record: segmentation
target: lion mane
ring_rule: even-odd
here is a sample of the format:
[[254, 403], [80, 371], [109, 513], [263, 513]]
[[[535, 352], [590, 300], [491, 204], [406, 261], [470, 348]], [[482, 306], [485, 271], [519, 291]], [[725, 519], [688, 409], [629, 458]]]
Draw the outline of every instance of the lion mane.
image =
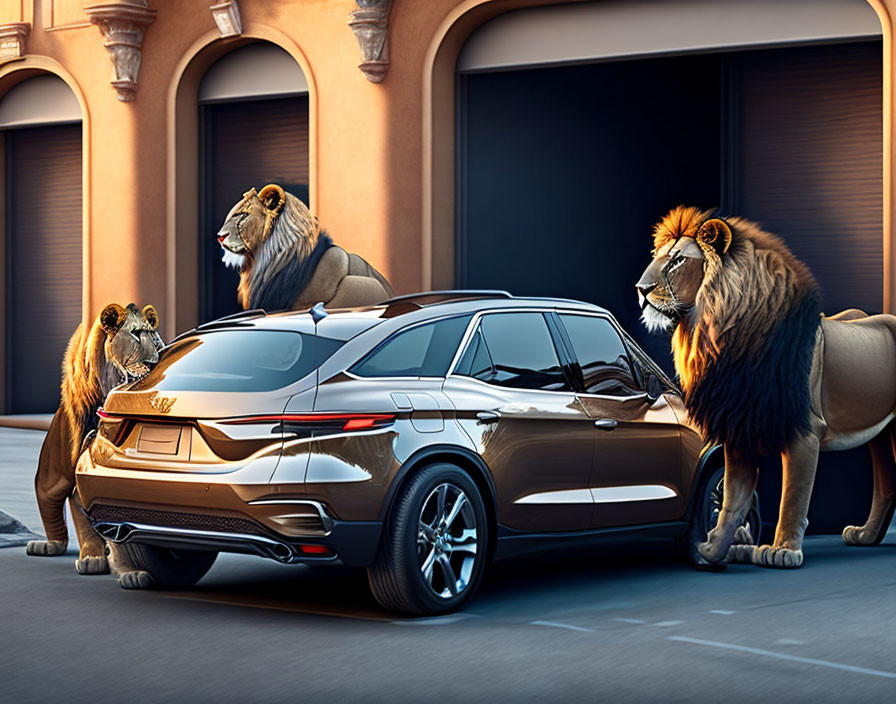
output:
[[241, 305], [246, 309], [255, 308], [274, 310], [289, 308], [309, 282], [322, 256], [334, 244], [326, 231], [321, 229], [317, 220], [298, 198], [287, 192], [283, 192], [285, 201], [276, 217], [266, 223], [270, 230], [254, 258], [251, 267], [241, 273], [238, 294]]
[[94, 417], [104, 398], [112, 388], [121, 382], [121, 375], [111, 362], [107, 361], [104, 346], [107, 337], [100, 315], [89, 329], [80, 324], [69, 342], [63, 359], [60, 410], [64, 415], [69, 443], [70, 459], [73, 465], [80, 453], [82, 439], [91, 428], [95, 421]]
[[[701, 428], [707, 441], [718, 442], [751, 458], [780, 451], [796, 436], [810, 431], [810, 388], [808, 382], [820, 319], [820, 289], [808, 268], [795, 257], [780, 238], [761, 229], [759, 225], [742, 218], [724, 219], [731, 231], [731, 241], [724, 253], [697, 238], [705, 258], [703, 279], [692, 308], [676, 327], [672, 341], [673, 355], [684, 393], [687, 410]], [[654, 229], [654, 245], [657, 250], [681, 236], [694, 237], [711, 213], [693, 208], [678, 207], [668, 214]]]

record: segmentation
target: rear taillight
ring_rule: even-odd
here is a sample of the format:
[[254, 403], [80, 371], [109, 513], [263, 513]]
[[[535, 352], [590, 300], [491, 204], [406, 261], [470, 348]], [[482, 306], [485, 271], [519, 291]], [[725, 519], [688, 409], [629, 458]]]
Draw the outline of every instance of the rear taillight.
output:
[[249, 424], [267, 422], [282, 422], [285, 431], [302, 435], [353, 431], [377, 429], [387, 427], [393, 424], [395, 420], [395, 414], [375, 413], [307, 413], [305, 414], [283, 414], [250, 416], [219, 421], [223, 424]]

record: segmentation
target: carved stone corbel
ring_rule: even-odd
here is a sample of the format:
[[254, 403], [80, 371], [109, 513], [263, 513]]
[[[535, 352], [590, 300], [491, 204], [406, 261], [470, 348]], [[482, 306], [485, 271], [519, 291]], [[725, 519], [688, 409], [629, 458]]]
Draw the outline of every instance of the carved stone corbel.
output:
[[219, 31], [222, 38], [229, 38], [238, 36], [242, 34], [242, 23], [238, 4], [237, 0], [225, 0], [211, 5], [209, 8], [212, 13], [213, 19]]
[[142, 56], [142, 47], [145, 29], [155, 20], [157, 11], [149, 8], [146, 0], [122, 0], [118, 2], [107, 2], [89, 6], [84, 8], [91, 22], [98, 26], [106, 40], [104, 46], [110, 52], [115, 71], [115, 78], [110, 82], [116, 90], [120, 101], [131, 102], [136, 98], [137, 82]]
[[30, 32], [31, 27], [30, 23], [6, 23], [0, 25], [0, 63], [6, 63], [20, 59], [25, 55], [25, 39]]
[[382, 82], [387, 72], [389, 65], [388, 33], [390, 12], [393, 4], [393, 0], [356, 0], [359, 9], [352, 11], [351, 18], [348, 23], [358, 40], [362, 51], [362, 61], [358, 66], [369, 81], [376, 83]]

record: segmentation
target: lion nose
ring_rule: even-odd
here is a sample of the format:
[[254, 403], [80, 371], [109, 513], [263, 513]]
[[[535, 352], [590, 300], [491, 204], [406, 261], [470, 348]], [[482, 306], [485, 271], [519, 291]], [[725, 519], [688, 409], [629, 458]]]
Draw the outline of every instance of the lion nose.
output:
[[646, 297], [649, 293], [657, 287], [657, 283], [645, 283], [639, 282], [636, 286], [637, 290], [641, 293], [641, 295]]
[[224, 235], [218, 235], [217, 238], [218, 242], [222, 245], [225, 238], [225, 236]]

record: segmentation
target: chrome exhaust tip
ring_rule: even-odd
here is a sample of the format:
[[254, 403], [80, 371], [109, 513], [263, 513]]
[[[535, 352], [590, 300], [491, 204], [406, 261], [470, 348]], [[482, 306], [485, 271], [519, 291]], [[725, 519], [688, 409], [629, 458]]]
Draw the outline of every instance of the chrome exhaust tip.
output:
[[270, 551], [273, 557], [279, 562], [288, 563], [292, 561], [296, 554], [294, 550], [287, 545], [282, 543], [276, 543], [270, 547]]
[[126, 541], [135, 528], [128, 524], [104, 523], [99, 523], [94, 526], [94, 530], [103, 538], [112, 542], [118, 543]]

